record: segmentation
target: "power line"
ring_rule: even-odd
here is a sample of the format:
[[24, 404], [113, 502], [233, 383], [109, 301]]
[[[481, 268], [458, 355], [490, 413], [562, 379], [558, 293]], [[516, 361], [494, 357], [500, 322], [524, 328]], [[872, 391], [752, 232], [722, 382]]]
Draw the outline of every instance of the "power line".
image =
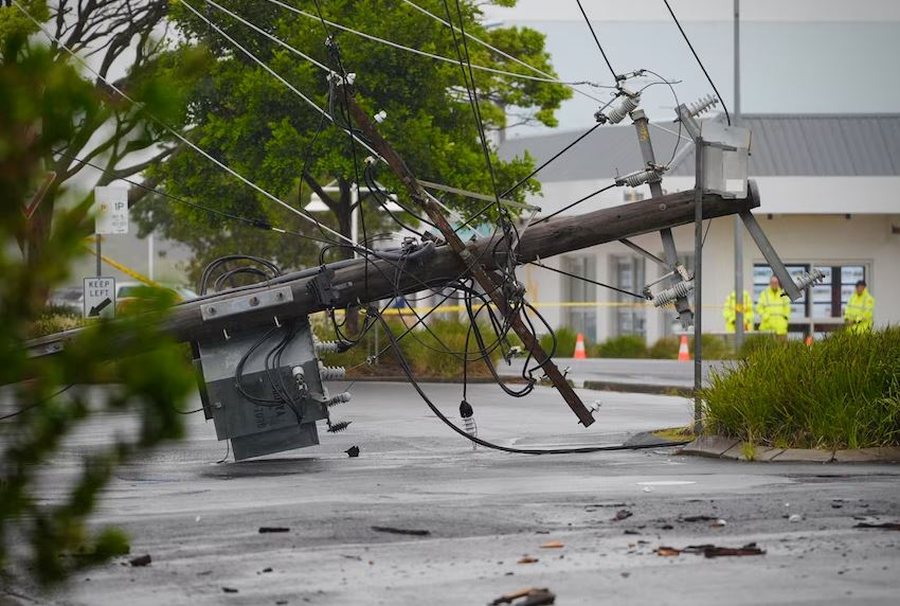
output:
[[595, 285], [612, 290], [619, 293], [643, 300], [648, 300], [645, 296], [604, 283], [597, 281], [569, 272], [548, 266], [536, 261], [532, 261], [528, 263], [572, 278], [573, 278]]
[[[171, 134], [193, 150], [217, 166], [267, 198], [295, 214], [316, 225], [322, 230], [327, 231], [349, 242], [343, 235], [323, 225], [316, 219], [307, 213], [293, 207], [228, 166], [218, 160], [157, 117], [147, 112], [149, 116]], [[57, 44], [86, 69], [93, 74], [111, 90], [134, 105], [139, 107], [139, 104], [82, 59], [61, 40], [52, 34], [16, 0], [11, 0], [14, 5], [30, 20], [35, 24], [46, 37]]]
[[[322, 17], [321, 22], [336, 29], [403, 51], [440, 61], [455, 64], [458, 62], [451, 58], [400, 44], [335, 22]], [[571, 83], [562, 81], [557, 78], [544, 76], [540, 77], [517, 73], [495, 68], [474, 64], [472, 68], [478, 70], [508, 77], [534, 81], [553, 83], [569, 86], [576, 84], [583, 84], [601, 88], [615, 88], [588, 82]], [[302, 16], [320, 21], [320, 17], [277, 0], [265, 0], [289, 11]]]
[[[494, 46], [468, 32], [463, 34], [468, 38], [496, 53], [545, 77], [548, 81], [560, 84], [568, 87], [573, 91], [602, 104], [602, 100], [575, 87], [581, 85], [586, 85], [598, 88], [604, 88], [615, 89], [615, 86], [601, 85], [590, 81], [568, 82], [558, 79], [550, 73], [533, 66], [522, 60]], [[402, 0], [405, 4], [441, 23], [446, 27], [455, 28], [452, 24], [437, 15], [418, 5], [410, 0]]]
[[580, 0], [575, 0], [583, 16], [584, 20], [588, 27], [599, 50], [615, 81], [619, 82], [619, 76], [613, 68], [610, 62], [588, 17], [582, 5]]
[[725, 103], [716, 86], [694, 48], [687, 35], [671, 7], [668, 0], [663, 0], [664, 3], [687, 45], [697, 62], [702, 71], [722, 105], [728, 124], [731, 125], [731, 119]]
[[[333, 244], [332, 240], [325, 239], [296, 232], [273, 226], [270, 222], [264, 219], [255, 219], [230, 213], [213, 208], [201, 205], [159, 189], [154, 188], [135, 180], [125, 177], [119, 177], [120, 180], [151, 193], [158, 195], [187, 206], [234, 221], [239, 222], [266, 231], [271, 231], [285, 235], [290, 235], [326, 244]], [[65, 156], [79, 163], [104, 173], [105, 168], [83, 159], [75, 155], [63, 152], [57, 152], [61, 155]]]
[[593, 192], [581, 198], [557, 211], [554, 212], [534, 222], [532, 225], [536, 225], [544, 222], [568, 210], [601, 193], [617, 186], [617, 183], [612, 183]]

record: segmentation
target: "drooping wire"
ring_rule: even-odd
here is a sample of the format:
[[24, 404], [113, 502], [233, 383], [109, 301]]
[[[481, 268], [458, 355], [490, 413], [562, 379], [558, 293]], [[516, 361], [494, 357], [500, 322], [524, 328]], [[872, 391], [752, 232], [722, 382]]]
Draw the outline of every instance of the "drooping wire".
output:
[[673, 20], [707, 80], [718, 98], [721, 104], [727, 120], [728, 124], [731, 125], [731, 118], [726, 105], [714, 82], [696, 51], [677, 17], [672, 9], [668, 0], [663, 0], [664, 3]]
[[647, 300], [647, 297], [641, 294], [636, 293], [614, 286], [594, 280], [569, 272], [549, 266], [543, 264], [537, 261], [532, 261], [528, 263], [575, 279], [576, 279], [620, 293], [629, 296], [643, 300]]
[[[642, 445], [615, 445], [588, 447], [544, 449], [526, 449], [503, 446], [469, 434], [449, 420], [431, 400], [418, 383], [406, 358], [399, 346], [390, 328], [381, 315], [377, 315], [394, 350], [402, 371], [417, 392], [432, 412], [436, 416], [453, 431], [470, 441], [484, 447], [509, 453], [538, 455], [553, 454], [580, 454], [596, 452], [630, 450], [669, 447], [686, 444], [692, 440], [683, 441], [678, 443], [658, 443]], [[377, 310], [373, 308], [371, 313], [377, 314]]]
[[72, 388], [75, 384], [68, 384], [46, 397], [34, 403], [27, 405], [13, 412], [0, 416], [0, 421], [8, 420], [8, 419], [13, 418], [42, 405], [52, 400]]

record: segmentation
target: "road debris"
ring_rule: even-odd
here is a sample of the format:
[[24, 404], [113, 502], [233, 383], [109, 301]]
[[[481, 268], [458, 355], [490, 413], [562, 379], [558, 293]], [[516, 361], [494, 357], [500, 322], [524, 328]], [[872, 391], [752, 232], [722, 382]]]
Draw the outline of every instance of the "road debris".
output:
[[132, 567], [142, 567], [147, 566], [152, 563], [152, 559], [149, 554], [145, 554], [131, 559], [129, 562]]
[[544, 543], [540, 545], [540, 548], [545, 549], [560, 549], [564, 547], [564, 543], [557, 540], [552, 540], [554, 541], [549, 541]]
[[519, 564], [531, 564], [539, 562], [539, 559], [531, 556], [526, 555], [521, 558], [516, 562]]
[[677, 556], [683, 553], [688, 554], [703, 555], [708, 558], [732, 556], [745, 556], [764, 555], [766, 551], [758, 547], [756, 543], [750, 543], [738, 548], [725, 547], [721, 547], [709, 544], [688, 546], [683, 549], [679, 549], [667, 546], [660, 546], [656, 551], [657, 555], [665, 557]]
[[799, 522], [803, 519], [801, 515], [799, 514], [793, 514], [788, 517], [788, 521], [791, 523], [795, 523]]
[[355, 458], [359, 456], [360, 450], [358, 446], [355, 445], [351, 447], [344, 451], [350, 458]]
[[272, 533], [285, 533], [290, 532], [290, 528], [286, 527], [270, 527], [264, 526], [259, 528], [259, 534]]
[[872, 523], [861, 522], [855, 525], [854, 524], [854, 528], [871, 529], [876, 529], [889, 530], [900, 531], [900, 522]]
[[715, 516], [703, 515], [694, 515], [692, 516], [686, 516], [681, 518], [681, 521], [686, 522], [711, 522], [717, 519]]
[[555, 603], [555, 595], [548, 588], [532, 588], [523, 589], [505, 594], [488, 603], [488, 606], [499, 606], [505, 604], [513, 604], [514, 600], [519, 600], [512, 606], [540, 606], [551, 605]]
[[238, 593], [239, 591], [238, 589], [230, 587], [224, 586], [223, 585], [222, 589], [224, 593]]
[[415, 536], [427, 536], [431, 534], [430, 530], [408, 529], [384, 526], [370, 526], [373, 531], [392, 534]]
[[628, 518], [634, 515], [630, 510], [622, 509], [617, 511], [611, 521], [620, 521]]
[[681, 550], [666, 546], [660, 546], [656, 551], [657, 555], [664, 557], [671, 557], [680, 555]]

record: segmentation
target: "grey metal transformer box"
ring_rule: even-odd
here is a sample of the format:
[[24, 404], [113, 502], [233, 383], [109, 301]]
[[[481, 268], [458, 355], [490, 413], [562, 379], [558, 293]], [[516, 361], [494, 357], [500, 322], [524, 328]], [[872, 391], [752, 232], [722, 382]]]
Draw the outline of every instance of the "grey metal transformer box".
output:
[[307, 319], [297, 319], [288, 323], [268, 327], [252, 326], [214, 337], [205, 338], [194, 343], [195, 365], [199, 372], [200, 393], [206, 418], [213, 419], [218, 440], [230, 440], [235, 460], [239, 460], [319, 444], [316, 422], [327, 418], [327, 392], [321, 378], [314, 340]]

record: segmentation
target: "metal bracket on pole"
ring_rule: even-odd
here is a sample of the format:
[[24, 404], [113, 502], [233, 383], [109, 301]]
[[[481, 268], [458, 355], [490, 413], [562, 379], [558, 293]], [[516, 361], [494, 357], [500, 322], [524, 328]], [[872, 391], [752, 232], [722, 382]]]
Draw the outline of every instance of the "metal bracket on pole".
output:
[[[745, 227], [781, 284], [782, 289], [792, 302], [798, 300], [802, 294], [753, 214], [749, 211], [741, 211], [739, 215]], [[759, 200], [758, 187], [755, 181], [750, 180], [749, 187], [751, 195]]]
[[525, 323], [518, 312], [514, 312], [492, 276], [464, 244], [440, 210], [438, 206], [390, 143], [383, 138], [368, 115], [358, 104], [352, 90], [347, 89], [346, 99], [349, 111], [353, 119], [375, 149], [406, 188], [413, 200], [424, 210], [435, 225], [442, 233], [447, 244], [459, 258], [467, 270], [496, 306], [501, 314], [510, 318], [510, 325], [550, 379], [570, 408], [584, 426], [590, 426], [594, 421], [592, 414], [585, 406], [563, 374], [539, 344], [538, 340]]
[[[655, 167], [655, 157], [649, 131], [649, 122], [643, 110], [638, 109], [630, 113], [636, 130], [643, 159], [647, 167]], [[671, 271], [675, 271], [678, 261], [678, 255], [673, 234], [671, 229], [666, 228], [660, 231], [666, 267]], [[681, 324], [685, 329], [693, 323], [693, 314], [687, 297], [678, 297], [675, 301], [675, 305]], [[660, 177], [648, 183], [653, 198], [663, 195]], [[679, 282], [679, 276], [675, 275], [668, 281], [672, 287]]]

